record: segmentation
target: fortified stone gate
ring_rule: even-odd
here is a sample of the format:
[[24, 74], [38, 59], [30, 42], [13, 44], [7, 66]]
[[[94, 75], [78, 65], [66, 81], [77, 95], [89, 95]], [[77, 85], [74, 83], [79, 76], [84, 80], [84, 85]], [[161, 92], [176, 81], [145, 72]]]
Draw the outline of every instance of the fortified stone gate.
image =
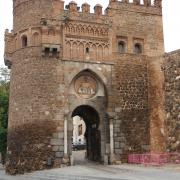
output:
[[166, 151], [166, 138], [164, 97], [164, 74], [162, 70], [164, 49], [161, 0], [155, 0], [153, 4], [150, 0], [134, 0], [132, 4], [127, 0], [110, 0], [109, 5], [103, 14], [101, 5], [97, 4], [94, 8], [94, 13], [90, 13], [90, 6], [86, 3], [82, 4], [81, 11], [74, 1], [70, 2], [64, 10], [64, 2], [60, 0], [13, 0], [13, 10], [14, 22], [13, 31], [5, 31], [5, 63], [11, 70], [9, 120], [7, 173], [13, 174], [53, 167], [61, 167], [65, 165], [70, 165], [70, 158], [72, 154], [72, 142], [73, 116], [79, 116], [84, 119], [86, 125], [87, 153], [88, 158], [92, 160], [106, 163], [127, 162], [128, 153], [162, 152]]
[[[70, 84], [68, 99], [69, 105], [69, 109], [70, 113], [68, 114], [68, 118], [71, 128], [73, 122], [71, 118], [75, 116], [79, 116], [85, 121], [86, 127], [86, 132], [85, 136], [87, 141], [87, 157], [91, 160], [97, 160], [101, 161], [101, 157], [104, 157], [106, 153], [105, 148], [106, 144], [109, 143], [109, 134], [107, 114], [107, 97], [105, 83], [107, 84], [106, 79], [109, 75], [103, 76], [100, 70], [95, 67], [98, 65], [89, 65], [88, 69], [82, 65], [79, 64], [79, 68], [75, 68], [71, 72], [72, 76], [69, 74], [67, 81], [72, 77], [74, 78]], [[71, 141], [73, 129], [69, 128], [68, 140], [69, 149], [71, 149], [72, 142]], [[104, 70], [109, 70], [108, 64], [107, 67], [104, 67]], [[78, 73], [77, 75], [77, 70], [83, 70]], [[104, 79], [104, 83], [102, 79]]]

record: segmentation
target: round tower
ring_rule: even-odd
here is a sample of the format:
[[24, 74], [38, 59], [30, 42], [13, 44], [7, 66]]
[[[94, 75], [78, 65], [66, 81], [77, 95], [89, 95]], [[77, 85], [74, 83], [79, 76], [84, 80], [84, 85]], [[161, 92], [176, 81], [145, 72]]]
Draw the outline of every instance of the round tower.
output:
[[42, 17], [46, 17], [50, 18], [52, 15], [52, 1], [46, 0], [13, 0], [13, 17], [14, 15], [13, 22], [14, 26], [13, 27], [14, 31], [21, 30], [19, 29], [29, 28], [29, 26], [35, 26], [39, 25], [40, 20]]
[[[63, 10], [64, 6], [64, 2], [57, 0], [13, 0], [13, 6], [14, 24], [12, 33], [6, 33], [6, 36], [11, 37], [6, 43], [7, 49], [5, 52], [5, 57], [7, 57], [11, 65], [11, 78], [10, 91], [8, 137], [8, 159], [6, 169], [8, 173], [13, 174], [22, 173], [28, 171], [60, 166], [61, 160], [64, 156], [63, 151], [63, 122], [59, 121], [63, 120], [64, 116], [60, 117], [59, 113], [63, 102], [63, 98], [57, 100], [57, 91], [59, 84], [63, 84], [63, 76], [60, 69], [62, 67], [59, 61], [61, 39], [60, 36], [61, 27], [54, 26], [50, 20]], [[57, 73], [57, 65], [59, 64], [59, 70]], [[61, 96], [60, 92], [58, 95]]]

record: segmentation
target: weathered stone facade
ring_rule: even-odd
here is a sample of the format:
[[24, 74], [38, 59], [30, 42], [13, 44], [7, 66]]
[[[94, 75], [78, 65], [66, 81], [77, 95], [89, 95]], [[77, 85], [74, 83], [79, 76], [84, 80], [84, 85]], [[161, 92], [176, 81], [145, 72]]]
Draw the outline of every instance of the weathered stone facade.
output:
[[5, 31], [5, 64], [11, 68], [9, 122], [8, 153], [7, 172], [12, 174], [52, 167], [60, 167], [66, 165], [70, 165], [72, 150], [73, 117], [77, 115], [83, 118], [87, 127], [86, 137], [87, 141], [87, 154], [89, 159], [106, 163], [127, 162], [128, 153], [161, 152], [166, 151], [166, 143], [164, 83], [164, 74], [162, 70], [164, 59], [164, 48], [161, 0], [155, 0], [154, 4], [147, 0], [142, 4], [137, 0], [130, 4], [128, 0], [121, 1], [111, 0], [104, 14], [102, 12], [102, 6], [97, 4], [94, 9], [94, 13], [90, 13], [90, 7], [86, 2], [82, 6], [82, 11], [79, 10], [76, 3], [71, 1], [64, 11], [64, 2], [60, 0], [14, 0], [14, 24], [12, 32]]
[[165, 59], [163, 68], [165, 76], [165, 103], [166, 115], [167, 135], [167, 151], [174, 152], [179, 152], [180, 150], [180, 52], [179, 50], [165, 55]]

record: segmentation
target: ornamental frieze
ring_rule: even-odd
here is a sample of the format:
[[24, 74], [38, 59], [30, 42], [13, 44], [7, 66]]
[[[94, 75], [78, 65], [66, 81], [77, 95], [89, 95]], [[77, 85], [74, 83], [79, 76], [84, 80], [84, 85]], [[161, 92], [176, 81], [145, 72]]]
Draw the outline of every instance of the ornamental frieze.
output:
[[108, 36], [108, 28], [103, 26], [94, 25], [88, 24], [79, 24], [73, 23], [69, 23], [65, 25], [65, 33], [68, 34], [75, 34], [89, 36], [99, 36], [103, 37]]

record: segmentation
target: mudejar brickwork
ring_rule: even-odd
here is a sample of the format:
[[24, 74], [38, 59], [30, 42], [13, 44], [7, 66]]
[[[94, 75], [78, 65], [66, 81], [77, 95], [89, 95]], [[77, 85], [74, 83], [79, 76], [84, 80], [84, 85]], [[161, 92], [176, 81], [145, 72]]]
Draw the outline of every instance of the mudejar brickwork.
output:
[[80, 116], [84, 120], [86, 125], [87, 155], [88, 159], [108, 164], [113, 164], [127, 162], [127, 156], [131, 153], [136, 153], [176, 151], [180, 151], [179, 122], [178, 102], [179, 94], [179, 52], [164, 55], [164, 47], [161, 0], [134, 0], [130, 2], [126, 0], [110, 0], [109, 4], [104, 13], [100, 4], [95, 5], [93, 14], [90, 10], [90, 4], [84, 3], [80, 9], [74, 0], [64, 7], [64, 2], [60, 0], [13, 0], [13, 31], [5, 31], [5, 63], [11, 70], [9, 121], [8, 144], [8, 158], [6, 169], [8, 173], [13, 174], [54, 167], [63, 167], [72, 163], [72, 152], [73, 116]]

